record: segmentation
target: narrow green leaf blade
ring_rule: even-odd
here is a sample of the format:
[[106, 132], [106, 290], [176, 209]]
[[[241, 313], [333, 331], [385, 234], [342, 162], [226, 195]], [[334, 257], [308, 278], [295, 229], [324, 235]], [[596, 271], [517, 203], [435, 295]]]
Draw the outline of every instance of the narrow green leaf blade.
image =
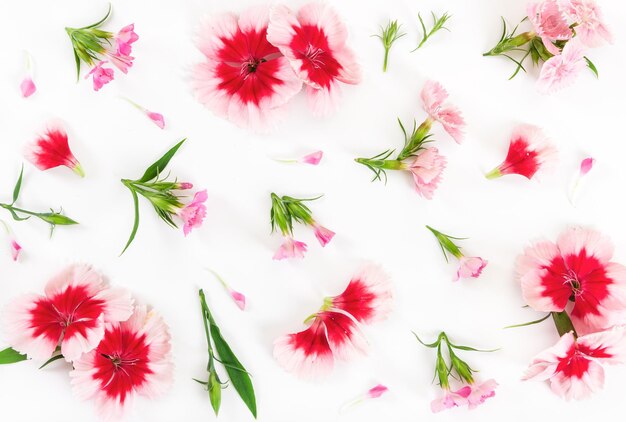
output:
[[13, 191], [13, 199], [12, 206], [16, 202], [19, 196], [21, 188], [23, 177], [23, 164], [21, 168], [20, 174], [17, 181]]
[[212, 338], [215, 345], [216, 351], [226, 370], [233, 386], [240, 396], [255, 418], [257, 417], [256, 398], [251, 380], [246, 370], [237, 358], [228, 344], [224, 339], [221, 334], [219, 327], [212, 322], [210, 328]]
[[10, 364], [26, 360], [28, 359], [27, 356], [18, 352], [10, 347], [0, 351], [0, 364]]
[[123, 250], [120, 254], [120, 256], [125, 252], [130, 245], [134, 239], [138, 229], [139, 223], [139, 206], [137, 193], [133, 189], [129, 188], [131, 192], [133, 198], [134, 208], [134, 222], [132, 230], [129, 238]]
[[57, 360], [64, 358], [65, 357], [61, 354], [56, 354], [58, 355], [53, 356], [44, 363], [37, 369], [42, 369], [51, 363]]
[[593, 62], [588, 58], [585, 56], [584, 58], [586, 62], [589, 69], [593, 72], [597, 79], [598, 77], [599, 79], [599, 74], [597, 69]]
[[158, 160], [154, 163], [146, 170], [144, 174], [137, 182], [147, 182], [156, 178], [160, 174], [161, 174], [182, 144], [186, 141], [186, 138], [182, 140], [168, 151]]

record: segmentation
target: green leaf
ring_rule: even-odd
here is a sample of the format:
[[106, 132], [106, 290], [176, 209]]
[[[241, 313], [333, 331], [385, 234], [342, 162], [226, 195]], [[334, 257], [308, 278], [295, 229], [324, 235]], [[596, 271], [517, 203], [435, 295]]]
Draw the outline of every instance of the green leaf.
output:
[[137, 182], [144, 183], [154, 179], [158, 177], [166, 167], [172, 158], [180, 147], [186, 140], [186, 138], [182, 140], [168, 151], [158, 160], [149, 167], [144, 174]]
[[111, 3], [109, 3], [108, 10], [106, 14], [102, 19], [95, 23], [89, 26], [80, 29], [84, 29], [95, 28], [99, 26], [105, 22], [110, 16], [112, 11], [112, 7]]
[[257, 414], [256, 401], [255, 395], [252, 383], [247, 371], [239, 361], [228, 344], [223, 337], [219, 328], [211, 318], [210, 325], [211, 336], [215, 345], [216, 352], [224, 366], [230, 379], [231, 383], [253, 415], [256, 419]]
[[74, 56], [76, 65], [77, 77], [77, 82], [81, 81], [80, 80], [80, 72], [81, 62], [76, 50], [77, 49], [73, 49]]
[[587, 67], [593, 72], [597, 79], [598, 77], [599, 79], [599, 74], [597, 69], [593, 62], [588, 58], [585, 56], [584, 58], [587, 64]]
[[79, 223], [68, 217], [59, 213], [55, 212], [48, 213], [42, 213], [36, 214], [37, 217], [46, 222], [54, 226], [59, 225], [75, 225]]
[[513, 325], [508, 326], [504, 327], [505, 329], [514, 328], [519, 328], [523, 327], [537, 324], [542, 322], [549, 318], [551, 315], [550, 313], [545, 316], [545, 317], [532, 321], [525, 323]]
[[133, 198], [134, 208], [134, 222], [132, 230], [129, 238], [123, 250], [120, 254], [120, 256], [125, 252], [130, 245], [134, 239], [138, 229], [139, 223], [139, 210], [138, 197], [136, 191], [132, 187], [125, 183], [131, 192]]
[[28, 359], [27, 356], [18, 352], [10, 347], [0, 351], [0, 364], [10, 364], [26, 360]]
[[17, 181], [13, 191], [13, 200], [11, 205], [15, 204], [19, 196], [21, 188], [23, 177], [23, 164], [21, 168], [20, 174]]
[[42, 369], [51, 363], [57, 360], [62, 359], [65, 357], [61, 354], [56, 354], [58, 355], [53, 356], [44, 363], [37, 369]]

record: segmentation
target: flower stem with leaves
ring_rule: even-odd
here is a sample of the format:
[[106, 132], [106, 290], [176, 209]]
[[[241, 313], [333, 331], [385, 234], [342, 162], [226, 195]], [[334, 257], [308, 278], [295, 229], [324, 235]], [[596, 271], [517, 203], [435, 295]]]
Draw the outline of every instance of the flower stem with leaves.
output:
[[221, 332], [214, 319], [207, 304], [203, 290], [199, 289], [199, 295], [200, 301], [209, 357], [207, 368], [208, 378], [207, 382], [194, 379], [197, 382], [205, 386], [209, 394], [210, 402], [217, 416], [221, 403], [221, 389], [227, 384], [221, 381], [217, 373], [215, 366], [215, 362], [222, 363], [231, 383], [252, 414], [256, 418], [257, 414], [256, 401], [254, 390], [249, 374], [237, 358], [228, 344], [222, 336]]
[[419, 44], [413, 51], [415, 51], [422, 47], [427, 41], [430, 37], [442, 29], [449, 31], [449, 29], [444, 26], [446, 22], [450, 19], [451, 15], [449, 15], [446, 11], [441, 17], [437, 17], [434, 12], [430, 11], [433, 18], [433, 24], [432, 28], [428, 31], [420, 14], [418, 12], [418, 17], [422, 28], [423, 34], [421, 42]]
[[62, 214], [62, 211], [57, 212], [51, 209], [51, 212], [36, 212], [17, 207], [15, 205], [20, 195], [23, 178], [23, 165], [13, 191], [12, 202], [10, 203], [0, 203], [0, 207], [8, 211], [15, 221], [23, 221], [28, 219], [33, 216], [49, 224], [51, 229], [51, 236], [56, 225], [76, 225], [78, 223], [72, 219]]
[[381, 26], [380, 30], [380, 34], [375, 34], [374, 36], [380, 39], [383, 45], [384, 49], [384, 53], [383, 72], [386, 72], [387, 69], [389, 52], [394, 43], [400, 38], [407, 34], [403, 32], [400, 32], [401, 24], [398, 24], [397, 20], [390, 20], [385, 27]]

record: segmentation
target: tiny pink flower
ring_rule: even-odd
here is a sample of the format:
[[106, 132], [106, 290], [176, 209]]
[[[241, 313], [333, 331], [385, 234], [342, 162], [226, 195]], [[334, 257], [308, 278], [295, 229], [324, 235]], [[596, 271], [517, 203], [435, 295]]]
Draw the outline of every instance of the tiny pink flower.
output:
[[115, 38], [118, 43], [123, 43], [129, 46], [140, 38], [138, 36], [134, 31], [134, 24], [129, 24], [120, 30]]
[[434, 147], [430, 147], [423, 150], [417, 155], [412, 163], [408, 165], [407, 170], [411, 172], [413, 176], [416, 190], [422, 196], [427, 199], [432, 199], [434, 192], [437, 188], [442, 178], [442, 173], [446, 166], [446, 159], [438, 153], [438, 149]]
[[148, 118], [154, 122], [160, 129], [164, 129], [165, 125], [165, 121], [163, 115], [159, 113], [148, 111], [150, 110], [145, 110], [145, 112]]
[[444, 396], [436, 399], [431, 402], [431, 410], [434, 414], [451, 408], [463, 406], [468, 404], [468, 398], [470, 395], [472, 390], [470, 386], [466, 386], [456, 391], [444, 390]]
[[323, 156], [323, 151], [317, 151], [306, 155], [299, 160], [299, 162], [314, 165], [318, 165], [321, 160]]
[[235, 303], [242, 311], [245, 310], [246, 304], [246, 296], [241, 293], [236, 291], [231, 288], [228, 288], [228, 292]]
[[31, 77], [32, 76], [26, 76], [22, 81], [20, 85], [20, 88], [23, 98], [27, 98], [29, 97], [36, 92], [36, 87]]
[[463, 131], [465, 126], [465, 122], [459, 109], [454, 106], [444, 104], [448, 97], [448, 93], [442, 85], [435, 81], [427, 81], [424, 85], [421, 94], [424, 109], [428, 114], [430, 119], [434, 120], [440, 123], [448, 134], [452, 136], [457, 143], [461, 143], [463, 138]]
[[367, 396], [370, 398], [378, 398], [384, 394], [385, 393], [389, 391], [388, 387], [385, 386], [381, 384], [379, 384], [369, 390], [368, 391]]
[[314, 233], [319, 242], [323, 247], [330, 242], [335, 235], [336, 234], [332, 231], [316, 223], [315, 222], [313, 226], [314, 228]]
[[188, 182], [182, 182], [178, 184], [178, 189], [181, 190], [188, 190], [193, 188], [193, 184]]
[[559, 0], [559, 8], [564, 15], [576, 24], [574, 28], [577, 37], [585, 46], [594, 47], [600, 46], [603, 42], [611, 43], [613, 38], [611, 33], [603, 21], [603, 17], [599, 7], [594, 0]]
[[114, 70], [107, 68], [102, 67], [108, 61], [99, 61], [84, 78], [87, 79], [91, 76], [93, 77], [93, 87], [95, 91], [99, 91], [103, 86], [107, 84], [114, 79]]
[[21, 250], [22, 250], [22, 246], [14, 239], [11, 239], [10, 243], [12, 256], [13, 261], [17, 261]]
[[572, 36], [572, 32], [565, 18], [560, 11], [556, 0], [543, 0], [539, 2], [527, 4], [527, 13], [529, 20], [534, 28], [535, 32], [541, 39], [544, 45], [549, 52], [554, 55], [558, 55], [560, 51], [558, 47], [554, 45], [553, 41], [562, 41], [569, 40]]
[[462, 256], [459, 261], [460, 263], [454, 281], [458, 281], [459, 279], [474, 278], [478, 278], [486, 266], [488, 262], [480, 257], [468, 257]]
[[184, 235], [187, 236], [193, 229], [201, 226], [206, 215], [206, 207], [204, 204], [208, 198], [206, 189], [195, 193], [193, 201], [179, 211], [178, 215], [182, 219], [184, 224], [183, 229]]
[[297, 241], [290, 237], [286, 237], [284, 243], [280, 247], [273, 257], [274, 260], [279, 260], [291, 258], [303, 258], [307, 250], [307, 246], [304, 242]]
[[585, 67], [585, 63], [583, 49], [581, 44], [575, 40], [567, 42], [560, 55], [555, 55], [549, 59], [543, 64], [537, 84], [538, 91], [545, 94], [550, 94], [571, 85], [575, 81], [579, 74]]

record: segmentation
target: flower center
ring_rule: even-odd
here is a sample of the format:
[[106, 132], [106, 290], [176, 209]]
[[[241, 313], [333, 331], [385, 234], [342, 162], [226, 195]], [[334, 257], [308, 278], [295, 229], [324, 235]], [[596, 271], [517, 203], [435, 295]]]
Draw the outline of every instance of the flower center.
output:
[[582, 295], [582, 288], [581, 283], [576, 273], [572, 270], [568, 270], [568, 272], [563, 276], [564, 280], [564, 284], [569, 284], [572, 290], [572, 294], [569, 299], [571, 301], [575, 301], [575, 297]]
[[313, 45], [309, 44], [306, 49], [304, 53], [305, 56], [310, 62], [314, 67], [318, 69], [322, 67], [324, 64], [323, 60], [324, 50], [318, 47], [314, 47]]
[[262, 63], [266, 62], [266, 59], [262, 58], [263, 59], [258, 59], [254, 57], [250, 57], [247, 61], [243, 62], [241, 68], [241, 72], [242, 76], [246, 77], [251, 74], [256, 72], [259, 65]]

